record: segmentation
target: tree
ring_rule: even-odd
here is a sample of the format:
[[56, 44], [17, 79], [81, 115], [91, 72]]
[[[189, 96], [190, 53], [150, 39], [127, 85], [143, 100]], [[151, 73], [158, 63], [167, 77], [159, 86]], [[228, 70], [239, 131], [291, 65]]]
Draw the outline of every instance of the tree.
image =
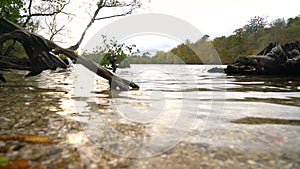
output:
[[287, 34], [288, 38], [289, 39], [293, 41], [299, 40], [300, 38], [300, 18], [298, 15], [297, 17], [288, 19], [288, 21], [287, 26], [285, 30]]
[[252, 18], [251, 18], [247, 25], [244, 26], [245, 31], [248, 33], [247, 40], [247, 41], [251, 47], [252, 46], [250, 51], [258, 46], [257, 44], [257, 40], [258, 36], [257, 35], [259, 31], [260, 30], [264, 28], [267, 24], [268, 23], [265, 17], [256, 16]]
[[42, 24], [43, 26], [44, 20], [45, 18], [53, 16], [56, 16], [60, 14], [66, 14], [68, 13], [64, 12], [65, 7], [69, 4], [70, 0], [22, 0], [24, 6], [21, 10], [20, 13], [22, 13], [21, 18], [21, 26], [30, 30], [31, 31], [38, 31], [38, 30]]
[[10, 20], [15, 23], [20, 23], [21, 19], [21, 15], [20, 13], [22, 10], [24, 6], [24, 4], [22, 0], [4, 0], [0, 1], [0, 17], [6, 18]]
[[[96, 54], [95, 59], [99, 61], [99, 57], [100, 58], [100, 62], [97, 62], [101, 65], [107, 67], [110, 65], [111, 65], [114, 73], [116, 70], [115, 64], [119, 64], [126, 60], [128, 57], [136, 54], [140, 52], [139, 51], [134, 44], [132, 45], [125, 45], [125, 43], [119, 43], [117, 40], [113, 39], [109, 39], [104, 35], [102, 35], [103, 42], [102, 44], [104, 45], [100, 46], [96, 47], [96, 48], [93, 53]], [[88, 56], [91, 54], [87, 53], [84, 55]]]
[[[63, 40], [62, 36], [66, 37], [67, 34], [70, 34], [70, 30], [67, 29], [67, 24], [65, 23], [70, 23], [72, 19], [72, 18], [68, 16], [66, 19], [62, 20], [57, 19], [57, 17], [59, 16], [55, 15], [49, 18], [45, 18], [45, 26], [39, 26], [43, 29], [44, 29], [49, 38], [48, 39], [55, 42], [59, 42], [64, 43]], [[58, 37], [60, 34], [60, 38]]]
[[202, 41], [206, 41], [210, 39], [209, 38], [210, 36], [206, 34], [204, 35], [203, 35], [201, 39]]
[[[277, 19], [271, 22], [267, 28], [266, 25], [267, 21], [261, 21], [263, 17], [255, 17], [251, 19], [247, 25], [234, 31], [234, 34], [227, 37], [224, 36], [213, 39], [213, 44], [217, 51], [223, 63], [230, 63], [234, 62], [236, 57], [240, 55], [251, 55], [256, 54], [262, 50], [266, 46], [271, 42], [286, 43], [291, 41], [295, 41], [300, 39], [300, 16], [293, 18], [289, 18], [287, 21], [283, 19]], [[251, 31], [256, 30], [258, 31]]]
[[270, 25], [271, 29], [274, 33], [274, 41], [278, 41], [280, 39], [282, 38], [278, 38], [278, 36], [282, 36], [284, 29], [287, 25], [286, 21], [284, 20], [286, 19], [281, 18], [279, 19], [277, 19], [271, 22]]
[[[33, 33], [29, 32], [28, 29], [32, 31], [36, 30], [40, 25], [40, 17], [44, 17], [55, 16], [59, 14], [66, 14], [63, 10], [69, 3], [69, 1], [63, 0], [22, 0], [24, 8], [18, 8], [19, 12], [15, 12], [11, 14], [10, 18], [18, 18], [13, 22], [21, 24], [21, 27], [3, 18], [0, 18], [0, 70], [14, 69], [25, 70], [29, 70], [30, 72], [27, 77], [40, 74], [43, 70], [61, 68], [66, 68], [66, 64], [58, 56], [62, 54], [72, 59], [73, 62], [77, 61], [100, 76], [108, 80], [111, 87], [126, 90], [130, 86], [133, 88], [139, 88], [137, 85], [124, 79], [119, 78], [102, 67], [87, 59], [76, 54], [74, 51], [78, 49], [87, 31], [96, 20], [101, 20], [130, 14], [141, 5], [140, 1], [136, 0], [129, 2], [113, 0], [101, 0], [97, 2], [97, 7], [89, 23], [84, 30], [80, 39], [75, 45], [67, 49], [62, 48], [53, 42]], [[13, 49], [17, 41], [24, 47], [27, 57], [23, 58], [10, 57], [10, 52], [3, 52], [6, 42], [11, 41], [12, 40], [15, 42], [7, 48]], [[121, 13], [103, 17], [98, 17], [98, 12], [103, 8], [113, 9], [118, 8], [123, 9]], [[4, 78], [0, 73], [0, 79], [3, 80]], [[22, 9], [24, 14], [25, 15], [20, 15]], [[19, 14], [20, 18], [15, 17]], [[38, 1], [39, 3], [35, 4], [33, 3]], [[5, 11], [6, 9], [2, 8], [0, 9]], [[20, 2], [16, 0], [14, 2]], [[27, 30], [23, 29], [27, 27]], [[57, 34], [57, 31], [53, 33]]]
[[[0, 4], [0, 9], [1, 13], [0, 16], [1, 16], [31, 31], [36, 32], [38, 31], [42, 24], [41, 23], [45, 17], [50, 17], [54, 16], [54, 17], [61, 13], [65, 13], [63, 11], [64, 7], [69, 4], [69, 1], [63, 0], [7, 0], [5, 1], [1, 1]], [[9, 46], [9, 50], [6, 52], [10, 53], [12, 49], [20, 49], [16, 47], [16, 42], [14, 39], [14, 42]], [[39, 30], [45, 30], [45, 27], [43, 27]], [[59, 33], [54, 33], [57, 34]], [[52, 38], [54, 37], [53, 35]]]
[[[78, 49], [84, 38], [87, 31], [95, 21], [117, 17], [124, 16], [131, 14], [135, 9], [140, 8], [142, 4], [141, 3], [139, 0], [131, 0], [130, 2], [114, 0], [101, 0], [97, 2], [97, 8], [91, 16], [90, 21], [87, 25], [82, 34], [81, 37], [77, 43], [69, 48], [69, 49], [76, 50]], [[122, 9], [123, 9], [120, 13], [107, 16], [98, 17], [98, 15], [101, 9], [104, 9], [102, 8], [107, 8], [116, 10], [121, 8]]]
[[259, 29], [264, 28], [267, 24], [268, 23], [265, 17], [256, 16], [252, 18], [251, 18], [249, 22], [248, 20], [248, 24], [244, 26], [244, 28], [246, 31], [247, 32], [256, 34], [257, 33]]
[[[13, 22], [18, 24], [27, 29], [33, 32], [38, 32], [44, 34], [50, 34], [49, 38], [54, 39], [58, 35], [62, 34], [61, 32], [67, 31], [66, 24], [67, 23], [72, 20], [76, 20], [76, 11], [67, 12], [66, 7], [70, 4], [70, 0], [6, 0], [0, 2], [0, 16], [8, 19]], [[97, 21], [128, 15], [130, 14], [135, 10], [141, 7], [142, 4], [140, 0], [92, 0], [90, 2], [89, 11], [93, 11], [89, 13], [91, 17], [89, 22], [83, 31], [80, 38], [77, 43], [69, 48], [73, 50], [77, 50], [82, 42], [88, 30], [96, 20]], [[58, 25], [58, 18], [61, 18], [61, 15], [68, 17], [67, 22], [63, 25]], [[101, 16], [100, 11], [105, 9], [111, 10], [113, 14], [106, 16]]]
[[287, 22], [287, 26], [289, 26], [293, 24], [296, 24], [300, 22], [300, 15], [294, 18], [289, 18]]

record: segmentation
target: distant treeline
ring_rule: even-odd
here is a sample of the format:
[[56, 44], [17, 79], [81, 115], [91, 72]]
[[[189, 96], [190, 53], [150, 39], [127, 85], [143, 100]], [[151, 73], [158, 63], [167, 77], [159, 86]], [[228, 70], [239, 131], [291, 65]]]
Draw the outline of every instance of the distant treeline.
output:
[[[210, 64], [221, 63], [226, 64], [233, 63], [238, 56], [243, 55], [249, 55], [256, 54], [271, 42], [276, 42], [285, 43], [289, 41], [293, 41], [300, 40], [300, 15], [294, 18], [284, 19], [277, 19], [269, 23], [266, 18], [257, 16], [252, 18], [244, 27], [235, 30], [232, 35], [226, 37], [224, 36], [215, 38], [214, 40], [209, 40], [209, 35], [205, 35], [199, 40], [195, 42], [190, 42], [188, 39], [185, 43], [181, 44], [167, 52], [162, 51], [158, 51], [155, 55], [150, 57], [148, 54], [138, 55], [128, 57], [129, 63], [144, 64], [154, 64], [158, 63], [169, 64], [178, 64], [182, 63], [191, 64], [204, 64], [212, 63]], [[218, 55], [221, 60], [218, 60]]]

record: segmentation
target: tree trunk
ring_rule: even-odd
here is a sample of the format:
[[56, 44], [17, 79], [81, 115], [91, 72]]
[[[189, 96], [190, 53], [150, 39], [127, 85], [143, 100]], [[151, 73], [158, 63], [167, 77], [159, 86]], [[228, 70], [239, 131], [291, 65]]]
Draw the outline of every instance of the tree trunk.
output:
[[[68, 57], [74, 62], [81, 64], [93, 72], [102, 77], [108, 80], [111, 88], [115, 89], [124, 90], [128, 90], [129, 87], [137, 89], [140, 87], [134, 83], [124, 79], [120, 78], [103, 67], [98, 65], [94, 62], [86, 58], [76, 54], [73, 50], [63, 48], [57, 45], [53, 42], [44, 38], [41, 36], [27, 31], [15, 24], [3, 18], [0, 18], [0, 70], [16, 69], [21, 70], [28, 70], [31, 72], [25, 77], [34, 76], [40, 74], [43, 70], [61, 68], [66, 69], [67, 67], [66, 63], [57, 56], [60, 54], [62, 54]], [[8, 56], [3, 56], [3, 44], [8, 40], [14, 40], [20, 42], [23, 46], [27, 54], [28, 58], [19, 58]], [[0, 80], [5, 81], [4, 77], [0, 73]]]

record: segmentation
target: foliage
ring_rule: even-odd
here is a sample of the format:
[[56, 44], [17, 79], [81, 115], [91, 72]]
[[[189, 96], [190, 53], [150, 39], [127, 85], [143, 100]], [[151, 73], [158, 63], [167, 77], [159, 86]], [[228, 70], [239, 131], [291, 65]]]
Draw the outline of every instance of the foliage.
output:
[[250, 31], [244, 28], [249, 28], [249, 25], [242, 28], [236, 30], [233, 35], [226, 37], [225, 36], [221, 37], [215, 38], [212, 42], [218, 53], [223, 63], [226, 64], [234, 62], [238, 56], [243, 55], [250, 55], [259, 53], [261, 50], [271, 42], [286, 43], [290, 41], [295, 41], [300, 39], [300, 16], [286, 20], [282, 19], [277, 19], [269, 23], [267, 28], [265, 20], [255, 22], [251, 21], [248, 23], [259, 23], [260, 26], [255, 26], [251, 30], [255, 29], [257, 31]]
[[5, 18], [26, 28], [32, 31], [36, 31], [44, 20], [43, 18], [44, 18], [56, 15], [63, 12], [64, 7], [69, 3], [68, 1], [64, 0], [5, 0], [0, 2], [0, 16]]
[[276, 42], [285, 43], [291, 41], [295, 41], [300, 39], [300, 16], [286, 20], [280, 18], [268, 23], [264, 17], [254, 16], [256, 17], [251, 18], [247, 25], [244, 26], [235, 30], [233, 34], [227, 37], [223, 36], [215, 38], [214, 40], [210, 41], [208, 35], [205, 35], [197, 41], [193, 43], [188, 40], [167, 52], [159, 51], [152, 57], [148, 56], [130, 56], [128, 59], [130, 63], [145, 64], [157, 64], [155, 63], [164, 64], [178, 64], [182, 63], [191, 64], [213, 64], [220, 63], [216, 58], [220, 57], [222, 63], [225, 64], [233, 63], [238, 56], [257, 54], [271, 42]]
[[192, 43], [188, 40], [167, 52], [163, 51], [157, 51], [155, 55], [151, 57], [146, 55], [138, 56], [133, 56], [129, 57], [130, 64], [131, 63], [136, 63], [141, 64], [139, 63], [150, 64], [148, 63], [155, 64], [197, 64], [210, 63], [208, 64], [219, 63], [216, 59], [217, 54], [212, 45], [208, 39], [209, 35], [204, 35], [203, 37], [194, 43]]
[[260, 29], [264, 28], [267, 24], [268, 23], [265, 17], [256, 16], [252, 18], [251, 18], [249, 22], [248, 20], [248, 24], [244, 26], [245, 31], [249, 33], [257, 33], [259, 30]]
[[4, 156], [0, 156], [0, 167], [7, 166], [9, 164], [9, 160], [5, 157]]
[[[285, 43], [289, 41], [300, 40], [300, 16], [294, 18], [290, 18], [286, 20], [280, 18], [268, 23], [266, 17], [255, 16], [249, 20], [248, 24], [235, 30], [232, 35], [227, 37], [223, 36], [210, 41], [208, 35], [205, 35], [196, 42], [187, 41], [181, 44], [169, 51], [159, 51], [152, 57], [146, 54], [139, 55], [135, 52], [130, 52], [137, 46], [128, 46], [119, 43], [113, 40], [104, 40], [104, 46], [97, 51], [88, 55], [102, 65], [108, 65], [110, 59], [114, 57], [118, 58], [118, 63], [122, 62], [126, 57], [132, 63], [159, 63], [176, 64], [185, 63], [190, 64], [213, 63], [219, 63], [215, 60], [216, 53], [210, 44], [213, 44], [221, 59], [222, 63], [226, 64], [234, 62], [237, 57], [241, 55], [249, 55], [256, 54], [271, 42], [275, 42]], [[59, 26], [57, 24], [56, 16], [60, 14], [70, 16], [73, 15], [65, 12], [65, 6], [69, 4], [69, 0], [6, 0], [0, 2], [0, 17], [4, 17], [26, 28], [34, 31], [48, 29], [50, 39], [53, 40], [55, 35], [58, 35], [65, 25]], [[123, 1], [109, 0], [94, 0], [89, 7], [91, 19], [82, 34], [80, 40], [68, 49], [74, 50], [78, 49], [89, 27], [96, 21], [131, 14], [133, 11], [141, 6], [141, 2], [138, 0]], [[101, 16], [99, 12], [102, 8], [112, 9], [115, 12], [109, 16]], [[17, 52], [14, 55], [21, 57]], [[11, 44], [16, 42], [7, 42]], [[11, 46], [6, 44], [6, 47]], [[15, 48], [21, 48], [17, 46]]]
[[24, 8], [24, 4], [22, 0], [1, 0], [0, 3], [0, 17], [3, 17], [9, 20], [10, 20], [15, 23], [20, 23], [21, 14], [20, 13]]
[[139, 51], [136, 47], [136, 45], [125, 45], [125, 43], [119, 43], [117, 40], [113, 39], [109, 39], [104, 35], [102, 35], [102, 41], [101, 46], [98, 46], [92, 53], [84, 52], [84, 54], [83, 55], [91, 59], [97, 63], [103, 66], [109, 66], [112, 59], [116, 58], [116, 62], [120, 64], [121, 63], [125, 60], [128, 56], [137, 54]]

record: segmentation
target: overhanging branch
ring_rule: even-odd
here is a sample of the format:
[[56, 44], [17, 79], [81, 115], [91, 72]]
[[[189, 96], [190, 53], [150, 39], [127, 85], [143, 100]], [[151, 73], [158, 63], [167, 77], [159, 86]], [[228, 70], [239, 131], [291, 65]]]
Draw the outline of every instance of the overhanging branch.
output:
[[130, 10], [126, 12], [125, 13], [113, 15], [104, 17], [97, 18], [94, 20], [99, 20], [108, 19], [112, 18], [117, 17], [125, 16], [130, 14], [134, 11], [132, 10]]
[[[74, 45], [68, 48], [72, 50], [77, 50], [82, 42], [88, 30], [95, 21], [117, 17], [125, 16], [130, 14], [136, 9], [140, 7], [141, 5], [140, 1], [136, 0], [134, 0], [130, 3], [124, 3], [126, 2], [118, 3], [111, 3], [109, 4], [107, 0], [104, 1], [102, 0], [101, 1], [97, 3], [97, 8], [94, 13], [86, 27], [83, 32], [78, 42]], [[129, 10], [120, 14], [117, 14], [109, 16], [97, 18], [98, 15], [100, 10], [103, 8], [123, 8], [126, 7], [131, 7]]]
[[[67, 67], [66, 63], [57, 56], [61, 54], [66, 56], [87, 68], [98, 75], [108, 80], [112, 88], [123, 90], [128, 90], [129, 86], [133, 88], [139, 88], [139, 86], [134, 83], [124, 79], [120, 78], [103, 67], [98, 65], [92, 61], [86, 58], [76, 54], [73, 50], [63, 48], [51, 41], [46, 39], [39, 35], [29, 32], [15, 24], [3, 18], [0, 18], [0, 70], [14, 69], [23, 70], [28, 70], [31, 72], [25, 76], [34, 76], [40, 74], [43, 70], [60, 68], [66, 69]], [[21, 43], [27, 54], [28, 58], [20, 58], [4, 56], [2, 54], [3, 47], [4, 43], [9, 40], [15, 40]], [[0, 80], [5, 81], [5, 79], [1, 73], [0, 76]]]
[[53, 16], [58, 14], [60, 13], [67, 14], [69, 13], [63, 12], [63, 10], [70, 2], [70, 0], [64, 4], [58, 9], [55, 11], [48, 13], [42, 13], [45, 11], [34, 13], [32, 15], [32, 6], [33, 0], [30, 0], [29, 3], [28, 8], [27, 6], [28, 14], [29, 15], [25, 15], [21, 16], [26, 18], [26, 20], [22, 26], [22, 27], [26, 27], [29, 22], [33, 16], [34, 17], [42, 16], [44, 17], [49, 16]]

